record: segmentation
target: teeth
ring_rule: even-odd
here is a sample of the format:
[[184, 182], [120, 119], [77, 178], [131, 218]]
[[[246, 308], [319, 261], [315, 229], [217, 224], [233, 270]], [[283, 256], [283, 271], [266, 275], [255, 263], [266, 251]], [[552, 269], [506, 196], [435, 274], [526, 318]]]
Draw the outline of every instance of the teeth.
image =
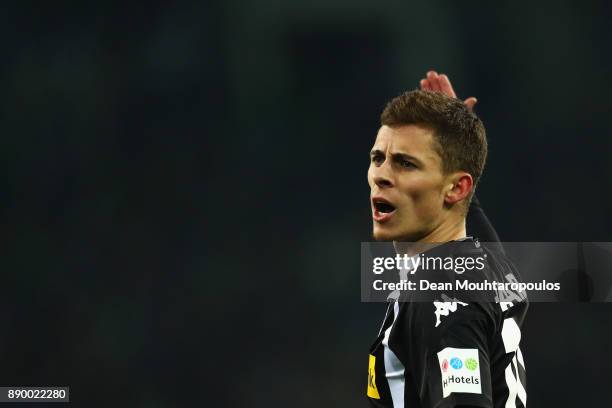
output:
[[379, 212], [384, 213], [389, 213], [394, 211], [395, 209], [393, 206], [385, 202], [377, 201], [379, 202], [375, 202], [375, 207]]

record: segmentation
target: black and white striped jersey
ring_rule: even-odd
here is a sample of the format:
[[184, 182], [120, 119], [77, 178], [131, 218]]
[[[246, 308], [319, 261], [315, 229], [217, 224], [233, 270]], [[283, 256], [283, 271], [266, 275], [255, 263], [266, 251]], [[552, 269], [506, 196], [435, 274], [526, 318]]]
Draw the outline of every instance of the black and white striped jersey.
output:
[[[527, 406], [525, 362], [520, 348], [521, 328], [528, 306], [527, 299], [516, 297], [510, 302], [489, 302], [467, 303], [452, 299], [430, 302], [393, 301], [389, 303], [387, 313], [377, 338], [370, 350], [368, 369], [367, 396], [372, 406], [380, 407], [433, 408], [460, 407], [483, 407], [506, 408]], [[484, 272], [492, 280], [500, 281], [500, 277], [512, 272], [511, 265], [502, 251], [486, 250], [488, 256], [487, 267]], [[438, 250], [443, 250], [444, 244]]]

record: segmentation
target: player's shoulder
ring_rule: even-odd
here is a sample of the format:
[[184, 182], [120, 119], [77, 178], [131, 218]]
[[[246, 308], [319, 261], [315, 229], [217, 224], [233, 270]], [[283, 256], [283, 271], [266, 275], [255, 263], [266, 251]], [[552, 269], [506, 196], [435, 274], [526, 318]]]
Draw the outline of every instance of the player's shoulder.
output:
[[[492, 333], [498, 329], [505, 315], [525, 313], [527, 301], [525, 294], [495, 289], [492, 283], [508, 283], [520, 281], [520, 274], [501, 246], [482, 243], [472, 237], [459, 241], [453, 241], [436, 247], [426, 253], [425, 257], [445, 260], [442, 268], [424, 270], [417, 277], [435, 281], [449, 283], [450, 290], [423, 292], [420, 297], [413, 296], [417, 301], [403, 303], [400, 308], [400, 320], [407, 320], [408, 325], [413, 326], [418, 325], [422, 331], [434, 334], [444, 332], [452, 327], [471, 326]], [[445, 268], [447, 260], [452, 267]], [[423, 260], [423, 269], [426, 264]]]

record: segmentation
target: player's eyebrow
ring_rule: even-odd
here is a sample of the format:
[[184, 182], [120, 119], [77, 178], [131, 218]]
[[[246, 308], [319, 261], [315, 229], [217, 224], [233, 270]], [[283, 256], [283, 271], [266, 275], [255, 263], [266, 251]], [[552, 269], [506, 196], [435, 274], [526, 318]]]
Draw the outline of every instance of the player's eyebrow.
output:
[[[418, 165], [423, 165], [422, 161], [415, 157], [406, 153], [400, 152], [396, 152], [391, 154], [391, 155], [394, 160], [398, 160], [399, 159], [404, 160], [411, 161]], [[372, 149], [370, 153], [370, 157], [373, 157], [379, 155], [385, 156], [385, 152], [379, 149]]]
[[415, 164], [422, 165], [422, 161], [415, 157], [405, 153], [399, 152], [392, 153], [393, 160], [401, 159], [414, 162]]
[[385, 153], [382, 150], [376, 149], [372, 149], [369, 155], [372, 157], [376, 155], [383, 155], [384, 157]]

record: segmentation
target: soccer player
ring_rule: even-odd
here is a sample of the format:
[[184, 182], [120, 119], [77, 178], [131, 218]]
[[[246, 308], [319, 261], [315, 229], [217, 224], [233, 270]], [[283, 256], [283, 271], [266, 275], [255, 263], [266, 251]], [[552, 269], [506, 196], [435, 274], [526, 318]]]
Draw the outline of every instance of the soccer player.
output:
[[[496, 277], [506, 276], [513, 271], [500, 246], [485, 246], [467, 235], [466, 226], [482, 241], [498, 241], [498, 237], [474, 196], [474, 191], [483, 171], [487, 154], [487, 144], [484, 125], [472, 110], [477, 99], [458, 100], [447, 77], [431, 70], [420, 84], [422, 89], [404, 93], [388, 103], [381, 115], [381, 125], [371, 152], [368, 180], [371, 191], [373, 235], [376, 240], [399, 242], [438, 243], [437, 252], [459, 240], [487, 252], [486, 273]], [[402, 302], [392, 298], [378, 336], [370, 350], [367, 389], [367, 396], [372, 406], [381, 407], [431, 408], [460, 407], [526, 407], [525, 363], [520, 349], [521, 327], [527, 308], [527, 301], [518, 297], [512, 302], [464, 302], [446, 299], [434, 302]]]

